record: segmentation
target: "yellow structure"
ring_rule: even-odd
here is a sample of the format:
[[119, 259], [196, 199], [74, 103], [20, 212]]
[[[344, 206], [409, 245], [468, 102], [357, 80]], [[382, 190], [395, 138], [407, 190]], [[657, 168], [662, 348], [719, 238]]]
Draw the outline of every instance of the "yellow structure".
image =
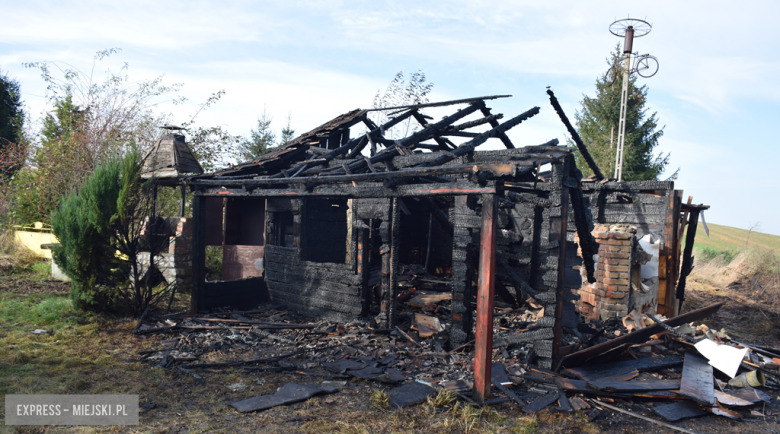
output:
[[15, 241], [23, 245], [31, 251], [38, 257], [52, 259], [52, 251], [49, 249], [42, 249], [41, 244], [56, 244], [60, 242], [52, 232], [52, 227], [41, 222], [36, 222], [31, 225], [14, 225], [14, 237]]

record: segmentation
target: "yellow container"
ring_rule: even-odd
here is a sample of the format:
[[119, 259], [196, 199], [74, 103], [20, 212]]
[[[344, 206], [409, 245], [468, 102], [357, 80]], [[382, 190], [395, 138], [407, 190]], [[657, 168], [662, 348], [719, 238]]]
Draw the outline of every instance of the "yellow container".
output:
[[51, 227], [40, 222], [36, 222], [31, 225], [22, 226], [18, 225], [13, 226], [14, 230], [14, 240], [27, 248], [34, 253], [37, 257], [52, 259], [52, 251], [49, 249], [42, 249], [41, 244], [55, 244], [60, 243], [53, 233]]

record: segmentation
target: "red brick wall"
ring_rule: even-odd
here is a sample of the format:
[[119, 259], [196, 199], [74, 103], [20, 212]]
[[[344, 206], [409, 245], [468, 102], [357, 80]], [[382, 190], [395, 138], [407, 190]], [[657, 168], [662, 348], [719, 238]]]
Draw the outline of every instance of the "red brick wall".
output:
[[609, 231], [610, 227], [606, 225], [597, 225], [592, 233], [599, 245], [598, 256], [598, 261], [596, 265], [596, 283], [590, 284], [584, 278], [582, 286], [579, 291], [580, 300], [577, 304], [577, 310], [584, 316], [593, 320], [619, 318], [628, 314], [628, 309], [631, 274], [631, 268], [630, 264], [634, 234], [630, 232]]

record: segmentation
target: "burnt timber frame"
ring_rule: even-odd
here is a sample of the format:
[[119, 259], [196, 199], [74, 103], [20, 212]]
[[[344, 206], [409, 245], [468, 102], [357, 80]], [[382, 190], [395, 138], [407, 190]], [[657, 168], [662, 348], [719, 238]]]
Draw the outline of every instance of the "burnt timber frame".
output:
[[[285, 294], [296, 287], [279, 277], [304, 273], [313, 279], [307, 294], [332, 294], [317, 308], [336, 309], [341, 317], [364, 315], [369, 296], [365, 286], [367, 275], [367, 232], [378, 228], [381, 244], [383, 306], [377, 318], [383, 328], [395, 326], [395, 299], [398, 280], [402, 198], [454, 198], [449, 216], [439, 210], [435, 220], [448, 219], [453, 232], [452, 258], [453, 294], [451, 344], [464, 343], [472, 334], [471, 282], [478, 279], [476, 322], [475, 397], [482, 401], [489, 396], [492, 347], [493, 294], [496, 283], [507, 283], [518, 292], [530, 292], [545, 305], [544, 327], [521, 338], [533, 341], [542, 367], [550, 368], [561, 360], [562, 318], [567, 303], [563, 284], [566, 262], [569, 195], [573, 196], [574, 216], [581, 239], [589, 240], [592, 223], [583, 220], [587, 214], [579, 186], [581, 175], [576, 169], [570, 148], [557, 146], [557, 139], [539, 146], [514, 148], [505, 132], [540, 112], [537, 106], [500, 124], [485, 103], [486, 97], [439, 104], [464, 103], [469, 105], [438, 122], [427, 123], [419, 111], [424, 105], [400, 107], [401, 113], [382, 126], [373, 125], [364, 109], [350, 112], [256, 159], [221, 172], [189, 178], [188, 184], [194, 192], [193, 265], [194, 280], [193, 311], [220, 285], [227, 290], [229, 282], [205, 282], [203, 269], [206, 231], [205, 199], [223, 197], [267, 200], [268, 224], [277, 224], [270, 216], [272, 200], [292, 203], [296, 210], [293, 234], [298, 239], [290, 246], [266, 245], [266, 279], [275, 301], [306, 308]], [[307, 200], [353, 200], [352, 263], [317, 266], [305, 258], [307, 227]], [[386, 140], [383, 132], [407, 118], [417, 119], [422, 129], [401, 140]], [[368, 203], [376, 204], [378, 211], [369, 218], [380, 223], [375, 229], [362, 222], [367, 216], [356, 217]], [[493, 137], [502, 141], [507, 150], [478, 152], [475, 148]], [[364, 135], [349, 140], [348, 127], [362, 122], [372, 129]], [[508, 262], [501, 264], [511, 277], [495, 273], [498, 249]], [[365, 158], [358, 153], [369, 144], [382, 149]], [[477, 111], [485, 117], [454, 126], [454, 124]], [[550, 164], [551, 177], [539, 179], [539, 167]], [[445, 136], [466, 136], [467, 141], [455, 146]], [[487, 132], [467, 133], [464, 129], [487, 125]], [[592, 276], [593, 262], [583, 261]], [[333, 280], [345, 278], [345, 285]], [[441, 150], [421, 152], [435, 147]], [[422, 143], [432, 139], [436, 144]]]

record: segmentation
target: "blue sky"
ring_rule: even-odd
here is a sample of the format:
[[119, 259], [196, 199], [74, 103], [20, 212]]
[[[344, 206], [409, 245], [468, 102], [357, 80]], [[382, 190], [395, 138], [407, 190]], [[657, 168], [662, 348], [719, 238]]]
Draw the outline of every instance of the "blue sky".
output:
[[279, 2], [23, 2], [2, 0], [3, 24], [0, 28], [0, 69], [20, 81], [29, 112], [36, 116], [46, 109], [43, 84], [36, 71], [23, 68], [21, 62], [60, 61], [88, 70], [95, 51], [116, 46], [123, 50], [97, 66], [115, 70], [128, 61], [132, 79], [150, 78], [164, 73], [167, 81], [185, 83], [182, 93], [190, 102], [180, 107], [164, 107], [179, 120], [212, 93], [224, 88], [225, 98], [198, 117], [202, 125], [221, 125], [234, 134], [248, 135], [264, 105], [280, 129], [288, 113], [297, 132], [304, 132], [349, 109], [369, 107], [375, 92], [385, 88], [396, 72], [422, 70], [435, 85], [431, 100], [448, 100], [480, 95], [513, 94], [513, 98], [497, 101], [494, 110], [510, 117], [536, 105], [542, 108], [540, 115], [512, 131], [511, 138], [520, 145], [535, 145], [553, 138], [564, 139], [566, 133], [546, 99], [545, 86], [552, 86], [571, 119], [584, 94], [593, 95], [595, 78], [606, 69], [605, 57], [621, 40], [607, 32], [611, 21], [628, 16], [646, 19], [654, 25], [651, 34], [635, 40], [634, 50], [655, 55], [661, 64], [657, 76], [639, 82], [649, 86], [648, 105], [666, 128], [658, 151], [671, 152], [670, 171], [682, 168], [676, 186], [699, 202], [713, 206], [705, 215], [710, 222], [745, 228], [760, 221], [760, 231], [780, 235], [778, 163], [780, 158], [775, 127], [780, 110], [779, 56], [780, 28], [776, 24], [780, 3], [768, 1], [547, 2], [453, 1], [434, 3], [407, 1], [382, 2], [296, 1]]

